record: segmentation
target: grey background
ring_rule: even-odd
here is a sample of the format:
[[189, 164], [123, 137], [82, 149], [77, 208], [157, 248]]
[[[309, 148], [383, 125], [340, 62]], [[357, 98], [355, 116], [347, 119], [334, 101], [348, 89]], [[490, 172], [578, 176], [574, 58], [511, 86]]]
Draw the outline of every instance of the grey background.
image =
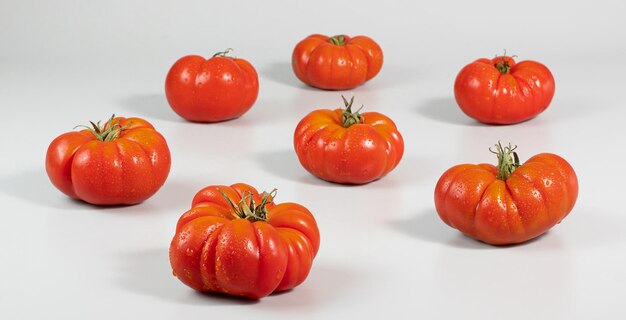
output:
[[[2, 111], [0, 173], [0, 313], [3, 319], [166, 319], [219, 317], [268, 319], [377, 318], [622, 319], [626, 240], [623, 200], [624, 116], [625, 4], [619, 1], [569, 2], [437, 1], [318, 1], [314, 2], [246, 1], [0, 1], [0, 107]], [[314, 212], [322, 232], [322, 244], [309, 278], [296, 289], [255, 302], [195, 293], [172, 276], [167, 251], [178, 217], [187, 209], [195, 192], [208, 184], [228, 184], [243, 181], [264, 189], [279, 188], [278, 202], [297, 201]], [[493, 248], [467, 238], [441, 223], [433, 207], [433, 187], [443, 171], [455, 164], [496, 161], [486, 149], [497, 141], [517, 143], [522, 160], [542, 151], [558, 153], [568, 160], [579, 174], [580, 192], [577, 206], [565, 220], [540, 239], [517, 247]], [[172, 154], [172, 170], [164, 187], [144, 204], [128, 207], [96, 208], [64, 197], [49, 182], [43, 166], [46, 148], [56, 136], [90, 120], [106, 119], [113, 113], [146, 118], [167, 138]], [[341, 104], [340, 94], [356, 95], [356, 103], [393, 117], [405, 139], [406, 153], [398, 168], [382, 180], [360, 187], [337, 186], [317, 180], [300, 167], [292, 148], [292, 132], [300, 118], [315, 108], [335, 108]], [[544, 62], [556, 78], [556, 96], [547, 111], [531, 121], [512, 126], [486, 127], [467, 118], [456, 106], [451, 92], [455, 75], [466, 64], [480, 57], [491, 57], [505, 49], [520, 58]], [[217, 124], [190, 124], [181, 119], [168, 107], [163, 91], [164, 76], [176, 59], [187, 54], [209, 55], [229, 47], [254, 64], [259, 73], [261, 90], [255, 106], [240, 119]], [[381, 74], [365, 85], [343, 93], [314, 90], [298, 82], [290, 68], [291, 51], [298, 41], [311, 33], [369, 35], [382, 46], [386, 59]]]

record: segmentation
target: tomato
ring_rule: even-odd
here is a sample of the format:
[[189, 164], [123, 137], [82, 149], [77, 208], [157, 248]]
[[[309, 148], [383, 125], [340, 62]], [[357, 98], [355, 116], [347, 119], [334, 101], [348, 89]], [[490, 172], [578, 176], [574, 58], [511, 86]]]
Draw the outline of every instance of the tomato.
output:
[[298, 43], [294, 49], [292, 56], [292, 67], [297, 78], [308, 85], [322, 89], [337, 90], [351, 89], [360, 85], [376, 76], [382, 67], [383, 61], [383, 52], [379, 45], [369, 37], [363, 36], [352, 37], [345, 35], [330, 37], [314, 33]]
[[170, 152], [165, 139], [147, 120], [137, 118], [112, 117], [103, 125], [91, 123], [92, 128], [64, 133], [52, 141], [48, 148], [45, 162], [47, 174], [54, 186], [70, 197], [94, 204], [103, 205], [136, 204], [148, 199], [163, 185], [169, 173], [171, 163]]
[[320, 234], [314, 217], [305, 207], [296, 203], [274, 203], [275, 190], [271, 193], [264, 192], [260, 194], [250, 185], [239, 183], [229, 186], [208, 186], [198, 192], [193, 199], [192, 208], [181, 216], [176, 227], [176, 232], [170, 247], [170, 260], [174, 275], [185, 284], [198, 291], [223, 293], [255, 299], [259, 299], [272, 293], [291, 289], [302, 283], [308, 275], [320, 245]]
[[489, 59], [479, 59], [467, 65], [460, 71], [455, 80], [454, 89], [455, 98], [461, 110], [469, 116], [481, 122], [491, 124], [513, 124], [533, 118], [545, 110], [549, 105], [554, 95], [555, 87], [554, 79], [548, 68], [539, 62], [527, 60], [516, 63], [512, 57], [504, 55]]
[[233, 119], [239, 117], [249, 110], [257, 99], [259, 89], [258, 76], [252, 64], [243, 59], [229, 57], [230, 48], [224, 52], [217, 53], [208, 59], [195, 55], [189, 55], [181, 58], [172, 66], [167, 75], [165, 85], [165, 91], [168, 102], [173, 110], [182, 117], [190, 121], [199, 122], [215, 122]]
[[533, 156], [520, 166], [514, 146], [503, 147], [497, 143], [495, 152], [498, 157], [498, 167], [488, 164], [463, 164], [452, 167], [441, 176], [435, 188], [435, 205], [440, 218], [448, 225], [471, 237], [493, 245], [502, 245], [520, 243], [539, 236], [558, 223], [571, 212], [578, 196], [578, 184], [577, 177], [573, 169], [567, 161], [555, 154], [543, 153]]
[[345, 109], [322, 109], [311, 112], [300, 121], [296, 128], [294, 136], [294, 147], [300, 162], [304, 168], [317, 177], [332, 182], [348, 184], [363, 184], [381, 178], [395, 168], [402, 158], [404, 147], [403, 139], [393, 121], [385, 115], [375, 112], [367, 112], [362, 114], [351, 110], [354, 97], [349, 102], [344, 98]]

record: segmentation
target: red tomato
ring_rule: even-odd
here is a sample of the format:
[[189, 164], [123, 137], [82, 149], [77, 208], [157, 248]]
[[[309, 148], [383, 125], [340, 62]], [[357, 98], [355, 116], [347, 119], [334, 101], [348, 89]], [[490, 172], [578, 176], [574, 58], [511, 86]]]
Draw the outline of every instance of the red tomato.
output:
[[241, 116], [252, 107], [258, 95], [259, 87], [257, 73], [253, 66], [246, 60], [227, 56], [231, 49], [218, 53], [208, 60], [200, 56], [192, 55], [183, 57], [174, 64], [167, 75], [165, 86], [166, 97], [173, 110], [182, 117], [190, 121], [201, 122], [215, 122], [233, 119]]
[[383, 52], [379, 45], [367, 36], [357, 36], [352, 38], [346, 35], [341, 35], [330, 37], [318, 34], [314, 34], [299, 42], [294, 49], [292, 56], [292, 67], [297, 78], [308, 85], [322, 89], [337, 90], [342, 90], [354, 88], [373, 78], [381, 69], [383, 62]]
[[567, 161], [554, 154], [544, 153], [533, 156], [521, 166], [512, 146], [504, 147], [497, 144], [498, 167], [488, 164], [463, 164], [452, 167], [441, 176], [435, 189], [435, 205], [441, 219], [450, 226], [471, 237], [490, 244], [501, 245], [520, 243], [536, 237], [542, 234], [565, 218], [573, 208], [578, 194], [578, 183], [576, 174]]
[[554, 78], [548, 68], [538, 62], [528, 60], [517, 63], [510, 56], [499, 56], [493, 59], [479, 59], [464, 67], [457, 76], [454, 87], [455, 98], [462, 111], [478, 121], [490, 124], [511, 124], [521, 122], [533, 118], [546, 109], [554, 96], [555, 86]]
[[319, 248], [320, 236], [316, 222], [312, 214], [302, 205], [294, 203], [274, 204], [275, 192], [259, 194], [255, 188], [246, 184], [240, 183], [229, 186], [208, 186], [197, 193], [192, 202], [192, 208], [181, 216], [176, 227], [176, 233], [170, 245], [170, 261], [175, 276], [188, 286], [198, 291], [215, 292], [258, 299], [275, 292], [288, 290], [297, 286], [306, 279]]
[[163, 136], [147, 121], [139, 118], [113, 117], [103, 125], [92, 123], [93, 128], [65, 133], [54, 139], [47, 150], [46, 161], [46, 171], [51, 181], [60, 191], [73, 198], [80, 199], [86, 202], [99, 205], [135, 204], [145, 200], [154, 194], [164, 183], [168, 175], [171, 162], [169, 149]]
[[367, 112], [362, 114], [358, 112], [352, 112], [351, 108], [354, 97], [349, 102], [344, 98], [346, 109], [322, 109], [313, 111], [302, 119], [295, 130], [294, 139], [294, 146], [299, 160], [305, 169], [317, 177], [332, 182], [350, 184], [362, 184], [381, 178], [395, 168], [401, 159], [404, 151], [404, 145], [402, 137], [393, 121], [384, 115], [376, 112]]

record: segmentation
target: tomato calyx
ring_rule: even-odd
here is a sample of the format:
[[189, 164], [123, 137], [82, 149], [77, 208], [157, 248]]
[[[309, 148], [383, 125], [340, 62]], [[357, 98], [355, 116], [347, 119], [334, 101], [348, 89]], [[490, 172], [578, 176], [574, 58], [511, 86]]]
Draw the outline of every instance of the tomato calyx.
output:
[[346, 40], [344, 35], [337, 35], [329, 38], [329, 42], [334, 45], [343, 46], [345, 45], [345, 40]]
[[351, 109], [354, 101], [354, 96], [348, 101], [342, 94], [341, 98], [342, 97], [345, 107], [342, 114], [342, 125], [345, 129], [355, 124], [364, 122], [364, 117], [359, 113], [363, 106], [363, 104], [357, 111], [353, 112]]
[[218, 188], [218, 190], [226, 200], [231, 207], [233, 216], [238, 219], [244, 219], [252, 222], [261, 221], [267, 222], [268, 211], [266, 207], [267, 204], [272, 203], [277, 193], [277, 189], [273, 189], [270, 193], [263, 191], [261, 202], [256, 205], [252, 192], [248, 191], [242, 193], [242, 197], [236, 206], [222, 190]]
[[506, 181], [510, 176], [516, 168], [520, 167], [519, 158], [516, 152], [517, 146], [512, 146], [509, 142], [508, 146], [502, 146], [499, 141], [495, 146], [496, 150], [489, 149], [489, 151], [497, 155], [498, 163], [497, 167], [498, 171], [497, 177], [499, 180]]
[[508, 74], [510, 70], [511, 66], [510, 65], [504, 56], [503, 56], [500, 62], [496, 63], [495, 66], [499, 71], [502, 74]]
[[116, 140], [124, 130], [128, 128], [132, 124], [130, 123], [123, 126], [119, 124], [119, 119], [114, 121], [115, 115], [113, 114], [109, 120], [103, 125], [101, 125], [101, 121], [94, 123], [93, 121], [89, 121], [91, 127], [84, 125], [80, 125], [75, 127], [75, 129], [81, 127], [85, 128], [91, 132], [98, 140], [104, 142], [108, 142]]
[[226, 50], [219, 52], [215, 53], [212, 57], [221, 57], [233, 59], [235, 58], [228, 55], [228, 54], [235, 50], [231, 48], [227, 48]]
[[510, 56], [511, 57], [506, 56], [506, 50], [504, 50], [504, 52], [502, 56], [497, 56], [496, 54], [496, 59], [500, 57], [500, 61], [496, 62], [493, 66], [502, 74], [507, 74], [509, 73], [512, 66], [510, 63], [513, 58], [517, 58], [517, 56], [516, 55]]

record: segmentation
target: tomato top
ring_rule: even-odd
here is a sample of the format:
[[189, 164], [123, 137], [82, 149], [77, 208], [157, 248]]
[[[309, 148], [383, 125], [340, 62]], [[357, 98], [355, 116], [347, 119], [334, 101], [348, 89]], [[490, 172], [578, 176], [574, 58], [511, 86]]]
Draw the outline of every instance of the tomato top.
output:
[[319, 248], [320, 236], [314, 217], [305, 207], [295, 203], [273, 203], [275, 191], [259, 193], [251, 186], [241, 183], [228, 186], [208, 186], [197, 193], [192, 202], [192, 208], [181, 216], [176, 228], [176, 233], [170, 245], [170, 260], [174, 275], [187, 285], [197, 290], [218, 292], [258, 299], [273, 292], [287, 290], [295, 287], [306, 279]]
[[292, 54], [292, 67], [296, 77], [305, 83], [314, 87], [330, 90], [343, 90], [353, 88], [373, 78], [381, 70], [383, 62], [383, 52], [379, 45], [373, 40], [366, 36], [359, 36], [351, 37], [347, 35], [338, 35], [330, 37], [319, 34], [313, 34], [304, 39], [297, 44]]
[[68, 196], [97, 205], [134, 204], [143, 201], [154, 194], [164, 183], [168, 175], [171, 162], [169, 149], [165, 140], [145, 119], [117, 117], [113, 116], [104, 124], [90, 122], [91, 126], [84, 126], [84, 130], [67, 132], [54, 139], [48, 148], [46, 156], [46, 171], [51, 181], [57, 188]]
[[241, 116], [251, 108], [257, 99], [259, 88], [259, 84], [257, 72], [251, 63], [244, 59], [228, 56], [232, 49], [228, 49], [222, 52], [218, 52], [208, 59], [197, 55], [188, 55], [177, 60], [168, 72], [165, 83], [165, 93], [169, 104], [176, 113], [187, 120], [197, 122], [215, 122], [233, 119]]
[[520, 243], [536, 237], [542, 234], [565, 218], [573, 208], [578, 194], [578, 181], [573, 168], [562, 158], [554, 154], [544, 153], [533, 156], [521, 165], [515, 151], [516, 147], [504, 146], [498, 143], [495, 150], [490, 150], [498, 156], [497, 167], [490, 164], [461, 164], [448, 169], [440, 178], [435, 189], [435, 207], [440, 217], [445, 223], [469, 236], [490, 244], [500, 245]]
[[327, 109], [321, 109], [313, 111], [303, 118], [296, 128], [294, 135], [294, 147], [300, 162], [304, 168], [319, 178], [336, 183], [357, 184], [367, 183], [382, 177], [394, 169], [402, 158], [404, 147], [403, 139], [394, 122], [384, 115], [376, 112], [370, 112], [360, 113], [360, 109], [356, 111], [352, 110], [353, 98], [349, 101], [343, 98], [346, 108], [333, 110]]
[[501, 55], [492, 59], [482, 58], [470, 63], [461, 70], [457, 76], [454, 85], [454, 93], [457, 104], [465, 114], [481, 122], [491, 124], [512, 124], [531, 119], [545, 110], [549, 105], [554, 95], [555, 87], [554, 79], [549, 69], [539, 62], [528, 60], [516, 62], [513, 56]]

